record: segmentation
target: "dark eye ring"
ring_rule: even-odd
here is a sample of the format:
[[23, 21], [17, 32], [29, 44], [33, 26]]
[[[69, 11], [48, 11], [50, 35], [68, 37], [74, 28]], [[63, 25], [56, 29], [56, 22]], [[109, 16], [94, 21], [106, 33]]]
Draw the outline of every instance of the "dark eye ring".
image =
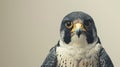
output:
[[72, 22], [68, 21], [66, 23], [65, 21], [65, 26], [68, 28], [72, 28], [73, 25]]
[[92, 23], [88, 20], [86, 21], [84, 21], [84, 25], [86, 26], [90, 26], [91, 24]]

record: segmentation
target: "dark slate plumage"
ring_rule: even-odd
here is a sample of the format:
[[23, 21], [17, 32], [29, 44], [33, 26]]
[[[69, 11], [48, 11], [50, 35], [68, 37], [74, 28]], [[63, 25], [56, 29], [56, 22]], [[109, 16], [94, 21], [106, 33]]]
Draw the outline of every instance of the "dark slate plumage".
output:
[[50, 51], [48, 55], [45, 60], [41, 66], [42, 67], [56, 67], [57, 61], [57, 60], [56, 47], [60, 45], [58, 43], [57, 45], [50, 49]]
[[102, 48], [99, 54], [99, 59], [100, 67], [114, 67], [112, 62], [105, 50], [106, 49]]
[[[74, 66], [75, 67], [79, 67], [83, 66], [88, 67], [114, 67], [114, 66], [110, 58], [103, 47], [102, 47], [99, 37], [98, 38], [97, 32], [94, 21], [91, 16], [90, 16], [87, 14], [83, 12], [73, 12], [69, 14], [64, 17], [61, 24], [60, 33], [60, 40], [57, 45], [56, 45], [52, 48], [51, 49], [48, 55], [45, 60], [41, 66], [42, 67], [64, 67], [68, 66], [68, 67], [72, 65], [72, 67]], [[77, 23], [81, 23], [83, 25], [83, 29], [82, 27], [78, 30], [76, 27], [77, 31], [75, 30], [74, 29], [74, 25]], [[66, 22], [67, 24], [69, 27], [66, 26]], [[75, 31], [73, 33], [72, 30], [73, 30]], [[77, 22], [74, 21], [78, 20], [77, 21]], [[73, 26], [70, 26], [71, 25]], [[82, 46], [84, 47], [81, 47]]]

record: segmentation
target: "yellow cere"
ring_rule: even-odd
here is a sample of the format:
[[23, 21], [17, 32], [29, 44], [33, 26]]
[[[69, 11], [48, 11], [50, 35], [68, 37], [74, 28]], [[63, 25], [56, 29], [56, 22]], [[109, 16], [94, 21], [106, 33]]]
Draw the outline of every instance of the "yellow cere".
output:
[[83, 31], [86, 31], [84, 28], [82, 23], [75, 23], [73, 26], [72, 30], [70, 31], [72, 32], [76, 31], [80, 29]]

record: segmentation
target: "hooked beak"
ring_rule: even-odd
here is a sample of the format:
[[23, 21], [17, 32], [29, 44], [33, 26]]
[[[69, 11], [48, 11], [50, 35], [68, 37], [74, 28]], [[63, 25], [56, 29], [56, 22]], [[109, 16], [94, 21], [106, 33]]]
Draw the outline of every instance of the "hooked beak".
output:
[[71, 31], [72, 33], [75, 32], [76, 32], [76, 33], [78, 36], [82, 33], [80, 32], [85, 32], [86, 31], [82, 23], [78, 22], [76, 24], [75, 22]]

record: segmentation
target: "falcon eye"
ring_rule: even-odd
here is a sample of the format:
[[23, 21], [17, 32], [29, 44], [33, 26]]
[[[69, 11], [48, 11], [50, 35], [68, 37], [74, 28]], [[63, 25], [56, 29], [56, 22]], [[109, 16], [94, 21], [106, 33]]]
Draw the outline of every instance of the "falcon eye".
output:
[[89, 26], [91, 24], [88, 22], [84, 22], [85, 26]]
[[91, 24], [92, 23], [88, 20], [86, 21], [84, 21], [84, 25], [86, 26], [90, 26]]
[[73, 26], [72, 22], [69, 21], [65, 23], [65, 26], [68, 28], [72, 28], [72, 24]]

